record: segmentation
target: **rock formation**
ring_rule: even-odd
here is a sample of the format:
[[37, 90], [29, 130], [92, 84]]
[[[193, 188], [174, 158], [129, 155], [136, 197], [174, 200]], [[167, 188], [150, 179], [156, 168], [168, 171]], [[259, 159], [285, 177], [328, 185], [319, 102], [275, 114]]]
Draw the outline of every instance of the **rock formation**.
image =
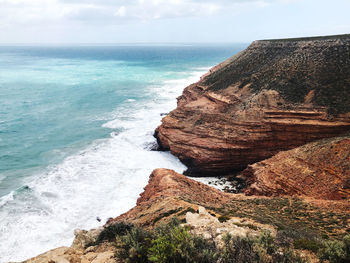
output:
[[137, 201], [137, 205], [126, 213], [108, 222], [108, 224], [118, 221], [126, 221], [138, 225], [151, 227], [160, 223], [174, 216], [184, 217], [187, 211], [196, 211], [198, 208], [198, 204], [204, 204], [207, 206], [216, 206], [229, 201], [231, 197], [231, 195], [206, 185], [190, 179], [185, 176], [168, 169], [156, 169], [151, 173], [149, 182]]
[[38, 256], [28, 260], [27, 260], [22, 263], [118, 263], [114, 256], [115, 252], [115, 248], [110, 244], [103, 244], [105, 245], [97, 248], [95, 247], [90, 247], [85, 250], [79, 250], [69, 247], [62, 247], [51, 250]]
[[241, 174], [247, 181], [250, 185], [244, 192], [248, 194], [261, 195], [302, 195], [322, 199], [350, 199], [350, 135], [346, 136], [326, 139], [308, 144], [295, 149], [279, 153], [271, 158], [249, 166]]
[[[195, 234], [200, 234], [207, 238], [212, 238], [220, 242], [221, 236], [226, 232], [236, 235], [255, 235], [264, 230], [269, 230], [274, 236], [277, 229], [293, 229], [293, 233], [297, 233], [302, 236], [312, 231], [312, 235], [329, 235], [333, 237], [343, 236], [349, 230], [346, 216], [350, 210], [350, 203], [342, 201], [326, 201], [310, 200], [306, 202], [300, 199], [259, 197], [246, 196], [242, 194], [231, 194], [222, 192], [214, 188], [190, 179], [171, 170], [163, 169], [157, 169], [152, 173], [148, 184], [138, 200], [137, 205], [126, 213], [109, 221], [107, 225], [123, 221], [144, 227], [152, 227], [167, 222], [175, 216], [189, 225]], [[89, 245], [89, 241], [94, 241], [101, 229], [86, 231], [75, 231], [76, 237], [71, 247], [63, 247], [52, 250], [22, 263], [50, 263], [54, 262], [71, 263], [111, 263], [118, 262], [115, 256], [115, 246], [108, 242], [97, 245]]]
[[[301, 199], [286, 197], [278, 197], [248, 196], [241, 194], [229, 194], [193, 180], [183, 175], [167, 169], [156, 169], [152, 173], [148, 184], [138, 200], [136, 206], [127, 212], [109, 221], [107, 225], [123, 221], [150, 228], [169, 221], [173, 216], [193, 226], [198, 233], [212, 232], [216, 229], [225, 229], [239, 234], [251, 233], [255, 230], [267, 229], [272, 232], [278, 228], [291, 228], [295, 231], [305, 232], [308, 228], [323, 234], [340, 235], [349, 230], [347, 225], [346, 214], [350, 212], [350, 203], [343, 200], [321, 200], [309, 199], [305, 202]], [[332, 225], [327, 220], [332, 220]]]
[[93, 246], [89, 245], [95, 242], [99, 234], [103, 228], [101, 227], [97, 229], [93, 229], [89, 231], [83, 230], [74, 230], [75, 238], [71, 247], [60, 247], [49, 251], [39, 255], [31, 259], [25, 261], [22, 263], [117, 263], [115, 256], [115, 248], [113, 244], [105, 243], [97, 246]]
[[187, 87], [179, 98], [177, 108], [162, 120], [162, 125], [157, 129], [155, 134], [162, 149], [169, 150], [178, 157], [189, 167], [187, 174], [198, 175], [210, 174], [217, 175], [243, 169], [248, 165], [270, 157], [281, 151], [291, 149], [315, 140], [336, 136], [350, 130], [350, 35], [322, 38], [294, 39], [263, 41], [255, 41], [248, 48], [214, 68], [198, 82]]

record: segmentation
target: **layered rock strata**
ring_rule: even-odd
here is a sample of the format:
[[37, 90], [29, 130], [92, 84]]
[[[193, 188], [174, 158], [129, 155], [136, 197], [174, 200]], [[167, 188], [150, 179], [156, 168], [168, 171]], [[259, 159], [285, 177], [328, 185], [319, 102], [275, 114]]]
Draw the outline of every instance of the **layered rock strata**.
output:
[[326, 139], [308, 144], [289, 151], [281, 152], [271, 158], [249, 166], [239, 175], [245, 178], [247, 183], [251, 185], [245, 189], [245, 193], [257, 195], [291, 195], [302, 195], [322, 199], [350, 199], [350, 135], [346, 136]]
[[336, 136], [350, 130], [350, 36], [346, 35], [325, 38], [264, 41], [255, 41], [248, 48], [214, 68], [198, 82], [187, 87], [179, 98], [177, 108], [163, 119], [155, 134], [162, 149], [169, 150], [189, 167], [187, 174], [198, 175], [210, 174], [215, 175], [227, 173], [243, 169], [248, 165], [270, 157], [281, 151], [291, 149], [315, 140]]

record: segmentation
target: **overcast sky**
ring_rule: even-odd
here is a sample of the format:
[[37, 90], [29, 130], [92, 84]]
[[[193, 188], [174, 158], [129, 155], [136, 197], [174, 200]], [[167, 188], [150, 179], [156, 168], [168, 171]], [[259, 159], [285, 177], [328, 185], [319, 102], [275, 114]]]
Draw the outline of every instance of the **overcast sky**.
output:
[[248, 42], [258, 39], [321, 35], [350, 33], [350, 0], [194, 0], [0, 0], [0, 44], [13, 43], [119, 43], [210, 42]]

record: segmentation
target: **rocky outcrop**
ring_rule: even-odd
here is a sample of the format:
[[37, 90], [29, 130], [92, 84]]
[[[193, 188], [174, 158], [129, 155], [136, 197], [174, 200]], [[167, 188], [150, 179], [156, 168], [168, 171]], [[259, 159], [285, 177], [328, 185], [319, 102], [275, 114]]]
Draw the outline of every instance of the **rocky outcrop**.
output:
[[176, 216], [183, 219], [188, 211], [195, 211], [198, 209], [198, 205], [203, 204], [214, 207], [227, 202], [231, 199], [231, 195], [206, 185], [190, 179], [183, 175], [179, 174], [172, 170], [164, 169], [155, 169], [150, 176], [149, 182], [144, 191], [137, 201], [137, 205], [126, 213], [121, 215], [118, 217], [109, 221], [108, 224], [121, 221], [127, 221], [127, 222], [148, 227], [153, 227], [153, 226], [163, 222], [172, 217]]
[[38, 256], [23, 262], [24, 263], [115, 263], [119, 262], [115, 258], [114, 253], [115, 255], [115, 248], [111, 245], [106, 245], [97, 249], [94, 247], [89, 247], [88, 249], [84, 250], [75, 249], [70, 247], [62, 247], [51, 250]]
[[303, 199], [284, 197], [266, 197], [248, 196], [241, 194], [231, 194], [222, 192], [214, 188], [190, 179], [183, 175], [167, 169], [156, 169], [152, 173], [148, 184], [138, 200], [137, 205], [126, 213], [109, 221], [107, 225], [123, 221], [144, 227], [151, 228], [160, 224], [167, 223], [173, 216], [192, 226], [196, 234], [203, 234], [209, 238], [216, 238], [226, 231], [236, 235], [252, 233], [266, 229], [273, 233], [278, 229], [292, 229], [296, 232], [312, 231], [315, 236], [317, 232], [334, 236], [343, 235], [348, 229], [348, 222], [345, 215], [350, 212], [350, 203], [343, 200], [327, 200]]
[[249, 166], [241, 174], [246, 180], [249, 186], [244, 192], [248, 194], [261, 195], [302, 195], [322, 199], [350, 199], [350, 135], [341, 137], [326, 139], [308, 144], [295, 149], [279, 153], [271, 158]]
[[75, 237], [71, 247], [61, 247], [51, 250], [31, 259], [25, 261], [22, 263], [116, 263], [118, 262], [115, 256], [115, 248], [113, 244], [105, 243], [98, 245], [93, 245], [97, 238], [99, 234], [103, 229], [103, 227], [96, 229], [92, 229], [88, 231], [78, 229], [74, 231]]
[[74, 232], [75, 237], [71, 246], [74, 249], [80, 250], [84, 250], [89, 244], [91, 244], [95, 243], [99, 235], [103, 229], [103, 227], [99, 227], [101, 228], [93, 229], [92, 229], [88, 231], [86, 230], [76, 229]]
[[187, 212], [186, 217], [186, 225], [190, 227], [192, 233], [202, 236], [207, 239], [214, 240], [216, 244], [222, 245], [222, 242], [224, 235], [229, 234], [232, 236], [241, 236], [239, 237], [253, 236], [258, 237], [263, 230], [269, 232], [275, 237], [277, 232], [274, 227], [267, 225], [260, 224], [253, 221], [248, 221], [244, 219], [238, 218], [232, 218], [224, 222], [220, 222], [217, 217], [212, 215], [204, 208], [200, 206], [197, 213]]
[[177, 156], [189, 167], [187, 174], [198, 175], [210, 174], [217, 175], [244, 169], [247, 165], [266, 159], [284, 150], [288, 150], [318, 139], [333, 137], [350, 130], [350, 35], [323, 38], [264, 41], [253, 42], [248, 48], [214, 68], [198, 82], [187, 87], [179, 98], [177, 108], [163, 119], [155, 134], [162, 149], [169, 150]]
[[[246, 196], [242, 194], [232, 194], [226, 193], [188, 178], [171, 170], [163, 169], [157, 169], [152, 173], [148, 184], [138, 200], [137, 205], [126, 213], [108, 222], [107, 226], [122, 221], [149, 228], [166, 223], [174, 216], [190, 226], [192, 232], [214, 240], [219, 243], [224, 233], [230, 233], [235, 236], [258, 235], [261, 231], [266, 230], [278, 236], [277, 230], [282, 229], [289, 232], [291, 228], [293, 233], [301, 236], [311, 232], [313, 236], [321, 235], [328, 235], [333, 237], [341, 237], [349, 230], [347, 216], [350, 211], [350, 203], [342, 201], [310, 200]], [[96, 230], [86, 231], [81, 230], [75, 231], [76, 238], [71, 247], [63, 247], [55, 249], [28, 260], [23, 263], [51, 263], [55, 262], [70, 263], [110, 263], [117, 262], [115, 255], [115, 246], [107, 242], [97, 245], [88, 244], [94, 241], [101, 229]]]

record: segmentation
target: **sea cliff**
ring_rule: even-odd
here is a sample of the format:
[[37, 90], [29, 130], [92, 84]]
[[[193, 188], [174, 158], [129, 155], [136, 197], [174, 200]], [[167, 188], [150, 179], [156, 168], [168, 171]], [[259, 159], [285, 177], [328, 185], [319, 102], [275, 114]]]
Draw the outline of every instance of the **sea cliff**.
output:
[[[24, 262], [28, 263], [55, 262], [120, 262], [118, 249], [124, 248], [124, 257], [133, 256], [139, 259], [146, 255], [136, 253], [140, 247], [135, 245], [128, 250], [121, 244], [134, 233], [145, 233], [170, 222], [176, 217], [183, 225], [181, 229], [202, 237], [227, 253], [227, 233], [248, 244], [254, 244], [249, 249], [245, 247], [241, 251], [249, 250], [265, 262], [291, 262], [319, 262], [324, 259], [333, 262], [346, 262], [350, 257], [347, 253], [346, 241], [341, 241], [350, 231], [350, 62], [350, 35], [328, 37], [255, 41], [245, 50], [213, 68], [197, 82], [187, 87], [179, 98], [177, 107], [163, 119], [155, 134], [162, 150], [169, 150], [188, 166], [187, 174], [199, 176], [206, 175], [235, 175], [246, 182], [246, 187], [241, 194], [226, 193], [168, 169], [157, 169], [152, 172], [149, 182], [134, 207], [126, 213], [108, 221], [103, 228], [89, 231], [77, 230], [75, 240], [70, 248], [64, 247], [53, 250]], [[330, 255], [335, 249], [327, 252], [326, 248], [334, 246], [344, 250], [336, 261]], [[146, 230], [131, 230], [132, 225]], [[295, 252], [302, 258], [290, 257]], [[147, 245], [157, 244], [157, 238]], [[266, 232], [270, 243], [266, 246]], [[258, 238], [256, 244], [250, 238]], [[154, 248], [150, 248], [147, 253], [154, 252]], [[236, 262], [258, 262], [245, 260]]]
[[156, 133], [159, 143], [163, 149], [169, 150], [188, 166], [187, 175], [217, 175], [230, 173], [243, 169], [248, 165], [270, 157], [281, 151], [291, 149], [309, 142], [342, 134], [350, 129], [350, 35], [338, 37], [255, 41], [248, 48], [219, 65], [215, 67], [198, 82], [187, 87], [178, 99], [178, 106], [164, 118]]

